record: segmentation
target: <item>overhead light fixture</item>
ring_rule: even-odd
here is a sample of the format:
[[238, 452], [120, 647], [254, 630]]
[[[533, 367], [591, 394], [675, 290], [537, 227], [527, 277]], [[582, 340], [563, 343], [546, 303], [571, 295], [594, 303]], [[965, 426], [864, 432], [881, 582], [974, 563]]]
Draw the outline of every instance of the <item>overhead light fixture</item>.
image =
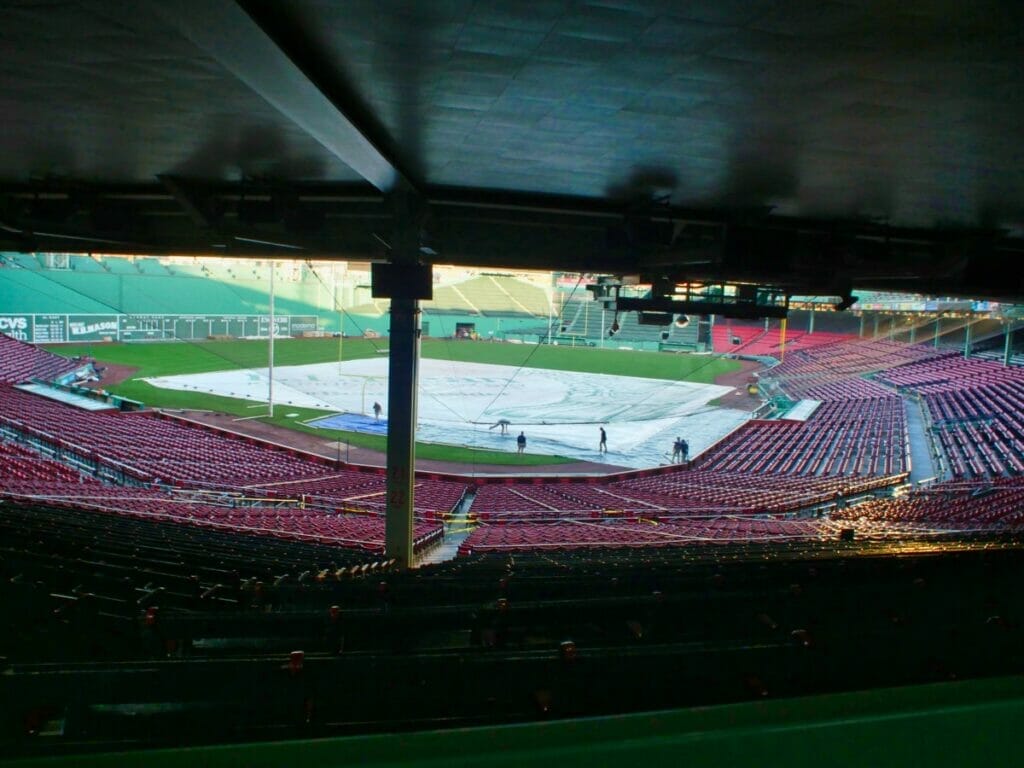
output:
[[687, 327], [690, 323], [690, 316], [683, 314], [677, 314], [673, 323], [676, 328], [683, 328]]
[[618, 317], [617, 312], [608, 331], [608, 336], [611, 337], [615, 335], [620, 329], [620, 326], [618, 322]]

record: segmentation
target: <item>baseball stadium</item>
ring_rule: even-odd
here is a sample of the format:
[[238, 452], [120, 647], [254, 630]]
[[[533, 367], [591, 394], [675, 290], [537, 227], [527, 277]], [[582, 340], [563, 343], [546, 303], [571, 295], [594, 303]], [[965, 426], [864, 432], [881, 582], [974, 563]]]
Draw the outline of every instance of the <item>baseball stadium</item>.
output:
[[658, 3], [647, 0], [505, 3], [192, 1], [35, 3], [0, 8], [3, 128], [0, 132], [0, 766], [523, 765], [1014, 765], [1024, 701], [1024, 247], [1018, 140], [1020, 12], [998, 2], [956, 9], [932, 4]]
[[[489, 571], [512, 562], [586, 562], [596, 551], [603, 557], [704, 563], [740, 553], [921, 550], [989, 545], [1018, 529], [1024, 490], [1019, 398], [1024, 388], [1011, 305], [895, 294], [865, 294], [862, 309], [836, 313], [833, 305], [804, 296], [784, 320], [739, 321], [727, 317], [674, 315], [663, 325], [649, 325], [594, 298], [604, 279], [583, 274], [482, 272], [460, 268], [436, 268], [433, 300], [423, 303], [413, 524], [414, 572], [454, 574], [469, 564]], [[112, 525], [144, 548], [209, 536], [246, 558], [300, 557], [304, 570], [219, 584], [189, 573], [185, 595], [150, 580], [142, 592], [149, 637], [187, 649], [205, 642], [192, 614], [195, 604], [308, 601], [306, 592], [365, 591], [399, 573], [386, 545], [388, 393], [389, 303], [371, 298], [369, 264], [8, 253], [1, 267], [3, 487], [8, 542], [104, 550], [91, 536]], [[72, 589], [55, 610], [78, 612], [83, 598]], [[116, 630], [101, 620], [81, 639]]]

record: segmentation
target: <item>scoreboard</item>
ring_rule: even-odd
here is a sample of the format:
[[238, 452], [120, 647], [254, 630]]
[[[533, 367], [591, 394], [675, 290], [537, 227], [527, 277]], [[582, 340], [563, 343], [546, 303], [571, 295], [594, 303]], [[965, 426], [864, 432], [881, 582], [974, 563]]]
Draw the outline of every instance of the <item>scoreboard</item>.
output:
[[[26, 342], [39, 344], [77, 342], [186, 340], [200, 340], [212, 337], [252, 338], [265, 338], [269, 336], [270, 319], [268, 315], [188, 315], [142, 314], [79, 315], [63, 314], [36, 314], [32, 315], [0, 315], [0, 332]], [[318, 316], [275, 315], [275, 337], [298, 336], [306, 332], [319, 330]]]

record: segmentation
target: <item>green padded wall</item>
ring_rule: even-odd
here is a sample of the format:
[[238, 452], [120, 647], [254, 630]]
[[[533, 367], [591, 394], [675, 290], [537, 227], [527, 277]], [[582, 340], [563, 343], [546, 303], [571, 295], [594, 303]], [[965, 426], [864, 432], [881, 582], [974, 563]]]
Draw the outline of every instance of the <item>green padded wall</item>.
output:
[[611, 717], [453, 730], [141, 751], [11, 761], [10, 766], [181, 768], [242, 766], [264, 768], [292, 765], [327, 768], [355, 765], [377, 768], [400, 766], [555, 766], [569, 768], [684, 766], [690, 768], [741, 766], [800, 768], [906, 768], [910, 766], [1008, 766], [1021, 764], [1020, 725], [1024, 720], [1024, 677], [1008, 677], [776, 700]]

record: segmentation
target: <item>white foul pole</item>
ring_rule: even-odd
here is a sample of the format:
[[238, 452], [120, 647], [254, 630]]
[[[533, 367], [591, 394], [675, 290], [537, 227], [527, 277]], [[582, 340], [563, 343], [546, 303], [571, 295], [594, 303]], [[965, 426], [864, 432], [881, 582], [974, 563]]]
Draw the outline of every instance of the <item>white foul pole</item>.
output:
[[554, 275], [552, 272], [549, 293], [549, 309], [547, 343], [549, 347], [552, 342], [552, 328], [554, 313], [554, 303], [555, 281]]
[[274, 364], [275, 309], [274, 305], [275, 297], [275, 266], [273, 261], [270, 261], [270, 271], [269, 312], [269, 334], [268, 355], [269, 359], [268, 372], [268, 414], [271, 419], [274, 415], [273, 386]]

